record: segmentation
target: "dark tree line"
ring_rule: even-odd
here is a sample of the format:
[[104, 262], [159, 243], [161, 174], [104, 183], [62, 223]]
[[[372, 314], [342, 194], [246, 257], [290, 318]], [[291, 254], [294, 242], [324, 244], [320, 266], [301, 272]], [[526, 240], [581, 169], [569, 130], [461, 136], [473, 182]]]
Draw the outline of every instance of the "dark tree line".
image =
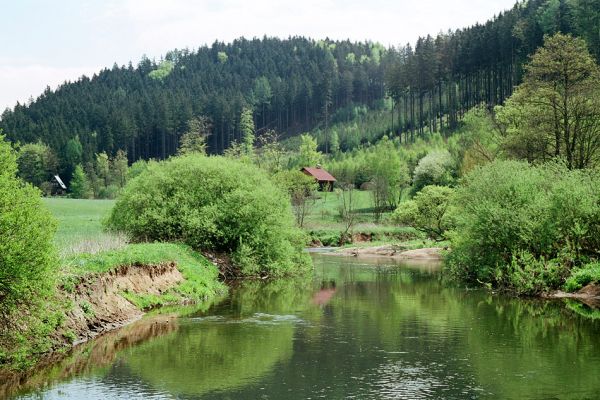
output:
[[[68, 144], [74, 140], [81, 143], [83, 164], [93, 160], [96, 154], [102, 152], [114, 155], [119, 150], [126, 151], [130, 160], [155, 158], [163, 159], [176, 153], [180, 140], [189, 120], [203, 115], [210, 120], [212, 129], [207, 141], [208, 152], [221, 154], [233, 141], [242, 139], [240, 117], [244, 109], [252, 109], [258, 134], [271, 129], [289, 135], [310, 129], [319, 122], [326, 121], [336, 109], [355, 103], [368, 104], [384, 97], [384, 78], [385, 49], [378, 44], [343, 41], [315, 41], [300, 37], [285, 39], [268, 38], [248, 40], [242, 38], [227, 44], [216, 42], [211, 47], [201, 47], [197, 51], [177, 50], [169, 53], [159, 63], [144, 57], [138, 64], [102, 70], [91, 78], [83, 77], [75, 82], [64, 84], [55, 91], [48, 89], [31, 104], [21, 104], [3, 113], [0, 125], [12, 141], [26, 143], [41, 141], [53, 148], [64, 163], [67, 158]], [[65, 172], [74, 167], [64, 165]]]
[[394, 58], [393, 66], [386, 71], [387, 90], [395, 103], [395, 132], [405, 132], [405, 140], [414, 140], [415, 134], [422, 135], [426, 131], [453, 130], [464, 113], [476, 105], [484, 103], [491, 107], [504, 102], [512, 93], [514, 88], [522, 80], [522, 65], [527, 62], [528, 58], [543, 42], [544, 35], [558, 32], [574, 34], [587, 40], [591, 53], [600, 60], [600, 0], [530, 0], [516, 4], [510, 11], [499, 14], [486, 23], [432, 37], [419, 38], [414, 49], [410, 44], [390, 51], [390, 57]]

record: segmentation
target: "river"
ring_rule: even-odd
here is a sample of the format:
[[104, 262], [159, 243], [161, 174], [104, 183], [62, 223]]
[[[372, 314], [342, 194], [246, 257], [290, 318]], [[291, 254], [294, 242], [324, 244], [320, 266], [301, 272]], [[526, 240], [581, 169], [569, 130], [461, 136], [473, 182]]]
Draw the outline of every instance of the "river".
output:
[[[517, 299], [484, 291], [453, 287], [443, 284], [438, 266], [430, 264], [397, 264], [389, 260], [364, 260], [314, 255], [316, 273], [313, 278], [264, 282], [247, 281], [233, 288], [227, 297], [201, 306], [164, 309], [136, 323], [76, 348], [68, 357], [45, 368], [21, 383], [13, 398], [28, 399], [456, 399], [600, 399], [600, 320], [580, 315], [596, 315], [577, 302]], [[4, 385], [4, 394], [14, 390], [14, 386]]]

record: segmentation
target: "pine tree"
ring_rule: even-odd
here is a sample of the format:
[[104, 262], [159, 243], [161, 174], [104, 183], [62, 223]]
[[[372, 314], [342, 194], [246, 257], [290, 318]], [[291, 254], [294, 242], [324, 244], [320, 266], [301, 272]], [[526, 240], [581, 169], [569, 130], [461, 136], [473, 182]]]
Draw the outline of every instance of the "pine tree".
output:
[[70, 184], [70, 197], [75, 198], [82, 199], [86, 199], [90, 198], [92, 194], [89, 180], [83, 169], [79, 163], [75, 168]]

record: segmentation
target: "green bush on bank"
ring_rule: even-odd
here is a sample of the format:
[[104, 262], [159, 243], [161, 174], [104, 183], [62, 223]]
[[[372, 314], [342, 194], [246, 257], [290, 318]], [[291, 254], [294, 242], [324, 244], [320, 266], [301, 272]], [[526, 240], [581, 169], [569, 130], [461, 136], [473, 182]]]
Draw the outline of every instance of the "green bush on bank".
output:
[[574, 270], [565, 283], [564, 288], [567, 292], [574, 292], [591, 283], [596, 283], [600, 282], [600, 262], [594, 262], [586, 265], [578, 269]]
[[42, 204], [40, 191], [16, 178], [16, 161], [14, 153], [2, 135], [0, 135], [0, 327], [4, 326], [16, 310], [25, 311], [22, 309], [50, 292], [53, 286], [52, 274], [58, 264], [52, 242], [56, 227], [54, 219]]
[[[55, 230], [55, 221], [42, 204], [40, 191], [16, 178], [17, 166], [15, 153], [9, 144], [4, 141], [4, 136], [0, 135], [0, 365], [13, 364], [19, 367], [30, 365], [32, 354], [39, 354], [49, 350], [53, 343], [47, 338], [62, 322], [62, 315], [56, 312], [53, 303], [42, 304], [51, 298], [54, 285], [53, 273], [58, 265], [52, 241]], [[40, 311], [44, 305], [43, 318]]]
[[430, 238], [436, 241], [440, 241], [445, 239], [446, 231], [452, 226], [452, 222], [448, 216], [448, 211], [454, 190], [452, 188], [432, 185], [424, 187], [413, 199], [401, 203], [392, 215], [392, 220], [396, 223], [410, 226], [424, 233]]
[[210, 157], [191, 155], [171, 159], [160, 163], [149, 164], [147, 169], [129, 183], [116, 204], [107, 222], [108, 227], [125, 232], [136, 241], [182, 241], [194, 248], [231, 254], [234, 262], [243, 275], [282, 275], [298, 272], [308, 267], [311, 259], [302, 251], [305, 239], [301, 231], [295, 227], [288, 197], [270, 181], [265, 173], [252, 166], [222, 157]]
[[453, 218], [456, 225], [454, 231], [450, 233], [453, 249], [447, 260], [447, 267], [453, 276], [466, 281], [483, 283], [525, 294], [532, 294], [558, 288], [562, 285], [572, 269], [584, 264], [597, 256], [597, 250], [600, 246], [600, 179], [598, 173], [591, 171], [570, 171], [562, 165], [557, 163], [532, 166], [524, 162], [510, 161], [496, 161], [484, 167], [477, 168], [467, 176], [454, 197]]

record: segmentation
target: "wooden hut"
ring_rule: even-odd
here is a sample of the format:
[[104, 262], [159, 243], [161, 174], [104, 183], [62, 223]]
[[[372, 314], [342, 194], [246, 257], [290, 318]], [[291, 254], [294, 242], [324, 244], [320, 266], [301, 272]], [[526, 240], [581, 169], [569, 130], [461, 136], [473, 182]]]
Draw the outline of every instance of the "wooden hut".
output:
[[316, 168], [308, 167], [301, 168], [301, 172], [314, 178], [317, 183], [318, 183], [320, 191], [333, 191], [333, 187], [336, 180], [332, 175], [325, 170], [318, 164]]
[[51, 181], [51, 194], [57, 196], [61, 196], [66, 194], [67, 188], [63, 181], [62, 180], [59, 175], [54, 175]]

